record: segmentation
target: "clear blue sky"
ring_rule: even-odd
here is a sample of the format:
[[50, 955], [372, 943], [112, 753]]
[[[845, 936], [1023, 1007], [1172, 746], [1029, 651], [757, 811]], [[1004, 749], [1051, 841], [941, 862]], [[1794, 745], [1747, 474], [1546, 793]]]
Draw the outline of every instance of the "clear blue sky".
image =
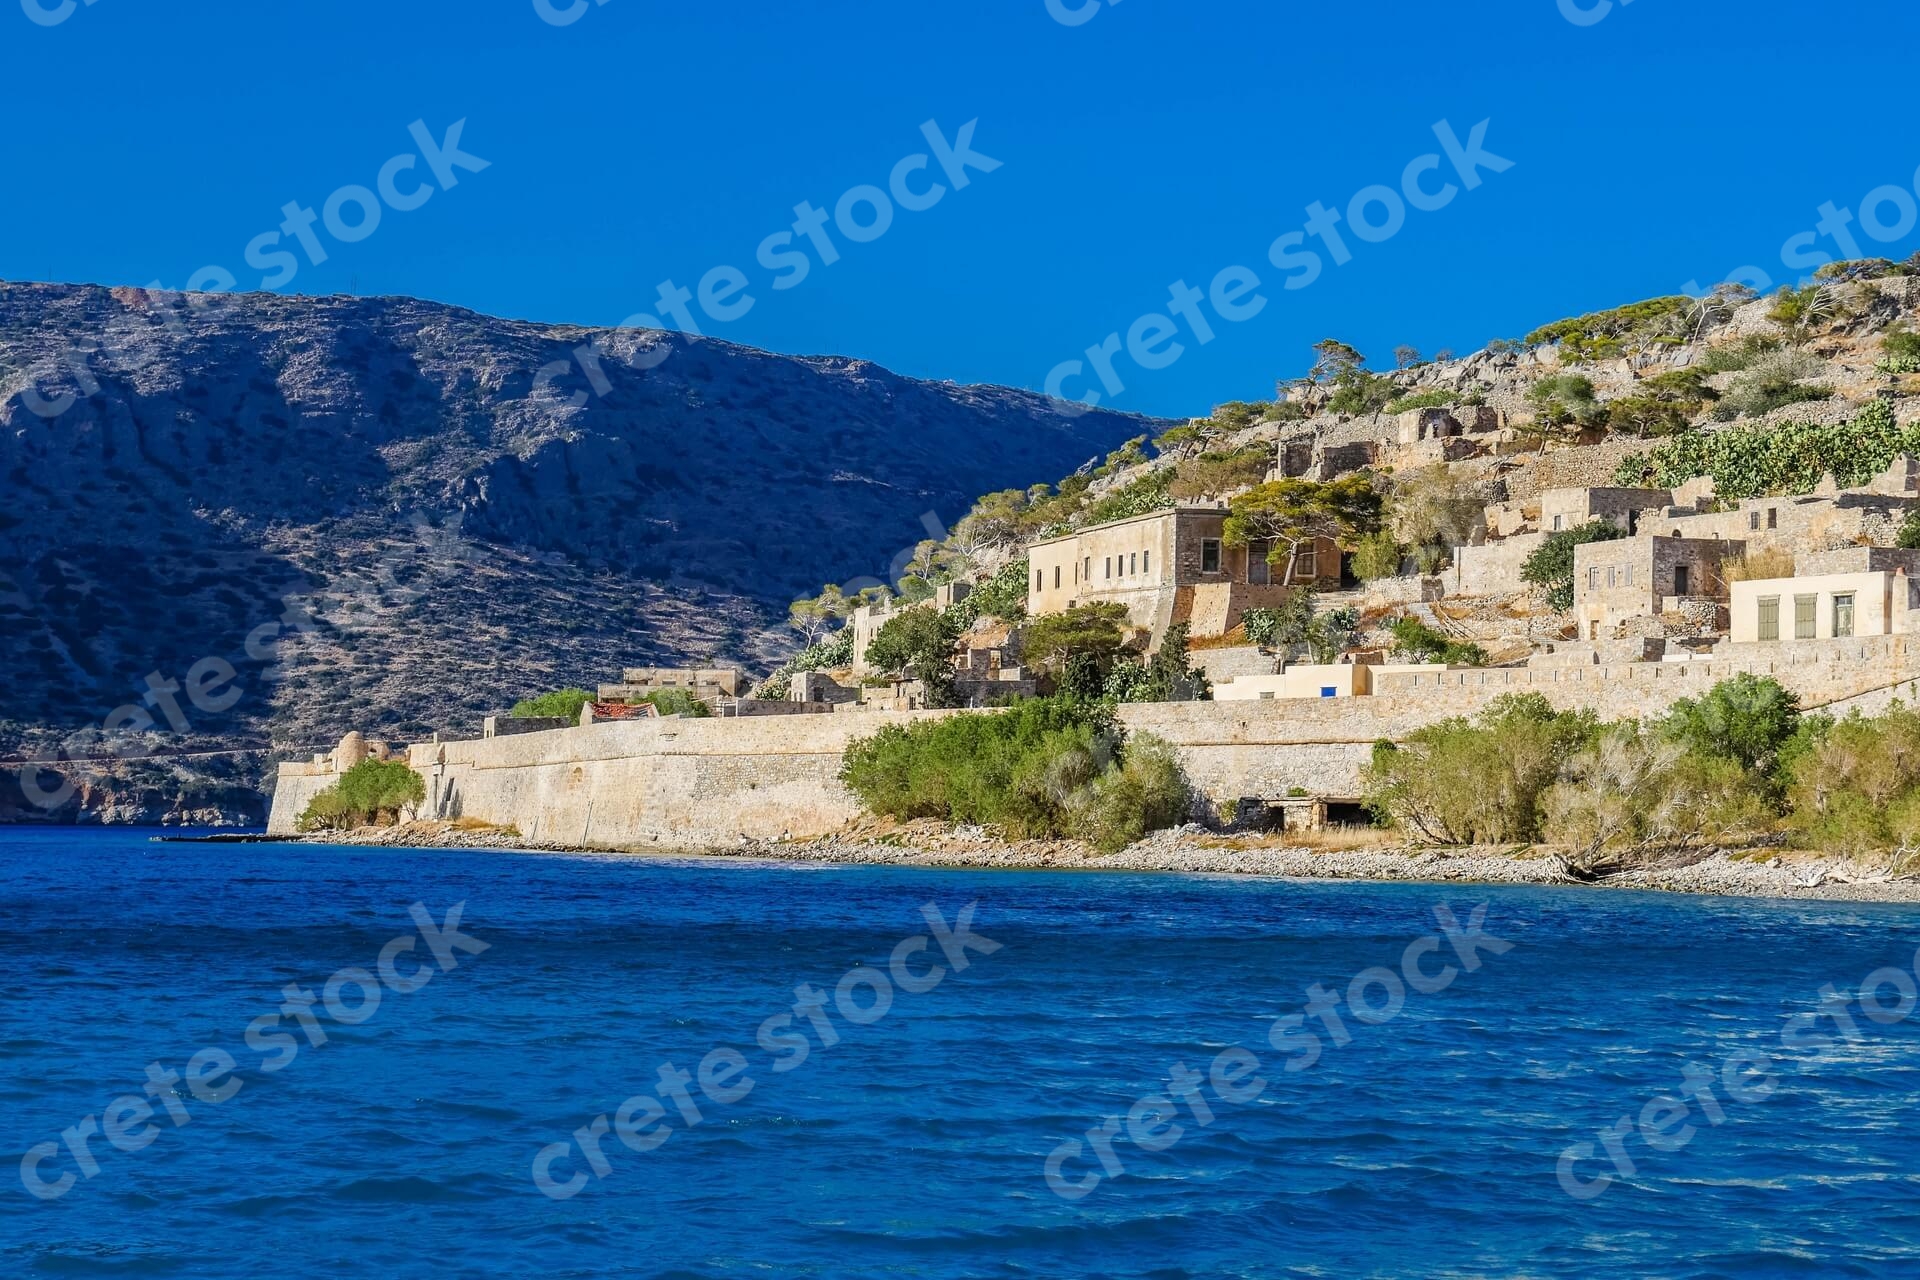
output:
[[[436, 137], [464, 117], [463, 149], [490, 164], [350, 244], [315, 233], [329, 261], [305, 261], [283, 292], [409, 294], [530, 319], [609, 325], [657, 306], [660, 281], [692, 288], [714, 267], [739, 267], [755, 305], [734, 322], [701, 321], [707, 333], [784, 352], [862, 356], [912, 375], [1041, 387], [1050, 369], [1167, 303], [1176, 278], [1201, 288], [1233, 264], [1257, 272], [1267, 307], [1198, 345], [1182, 322], [1183, 357], [1153, 372], [1120, 358], [1118, 407], [1175, 416], [1270, 393], [1275, 377], [1302, 372], [1312, 340], [1339, 335], [1383, 363], [1395, 344], [1466, 350], [1565, 314], [1711, 282], [1748, 263], [1783, 281], [1782, 242], [1815, 227], [1823, 201], [1858, 213], [1868, 191], [1891, 184], [1912, 196], [1920, 149], [1898, 51], [1920, 36], [1920, 14], [1882, 0], [1635, 0], [1570, 22], [1557, 0], [1307, 5], [1264, 0], [1118, 0], [1071, 27], [1050, 17], [1046, 0], [797, 0], [783, 4], [587, 0], [570, 26], [543, 21], [532, 0], [91, 1], [54, 26], [30, 22], [17, 0], [0, 0], [7, 198], [0, 206], [0, 277], [176, 286], [212, 264], [254, 289], [269, 273], [246, 265], [247, 243], [278, 228], [289, 201], [318, 209], [343, 184], [372, 186], [388, 158], [417, 150], [407, 125], [423, 119]], [[827, 210], [854, 185], [887, 186], [896, 161], [929, 150], [918, 126], [935, 119], [949, 136], [976, 117], [975, 149], [1002, 164], [863, 244], [828, 229], [842, 260], [777, 293], [755, 250], [807, 201]], [[1485, 148], [1515, 164], [1374, 244], [1346, 236], [1353, 260], [1292, 292], [1267, 252], [1318, 201], [1340, 212], [1370, 183], [1398, 189], [1408, 161], [1440, 150], [1431, 125], [1446, 118], [1463, 141], [1486, 119]], [[1920, 230], [1862, 246], [1898, 258], [1920, 249]], [[909, 191], [943, 177], [937, 165], [908, 175]], [[1445, 166], [1420, 177], [1429, 193], [1456, 176]], [[403, 194], [431, 172], [422, 162], [395, 183]]]

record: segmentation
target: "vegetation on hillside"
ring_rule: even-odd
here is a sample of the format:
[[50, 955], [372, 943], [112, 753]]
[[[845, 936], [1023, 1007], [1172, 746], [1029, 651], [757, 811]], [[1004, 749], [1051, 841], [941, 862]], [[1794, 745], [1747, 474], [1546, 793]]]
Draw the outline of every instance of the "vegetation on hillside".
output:
[[1790, 423], [1706, 432], [1688, 430], [1661, 441], [1648, 455], [1630, 455], [1617, 467], [1616, 482], [1639, 485], [1650, 479], [1658, 487], [1673, 488], [1699, 476], [1712, 476], [1718, 497], [1734, 500], [1770, 494], [1811, 493], [1828, 473], [1843, 487], [1862, 486], [1885, 469], [1899, 452], [1920, 454], [1920, 423], [1898, 427], [1891, 402], [1877, 399], [1867, 403], [1849, 422], [1834, 424]]

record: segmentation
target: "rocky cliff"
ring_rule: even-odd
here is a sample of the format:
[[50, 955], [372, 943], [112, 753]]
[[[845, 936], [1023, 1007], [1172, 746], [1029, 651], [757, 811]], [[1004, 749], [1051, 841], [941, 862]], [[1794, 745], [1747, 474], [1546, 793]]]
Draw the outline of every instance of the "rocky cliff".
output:
[[[1063, 418], [1030, 392], [916, 381], [854, 359], [786, 357], [700, 337], [519, 323], [416, 300], [234, 295], [196, 305], [181, 296], [78, 286], [0, 284], [0, 711], [0, 756], [54, 755], [75, 730], [106, 725], [113, 739], [89, 752], [161, 754], [245, 744], [301, 752], [331, 743], [349, 725], [401, 739], [473, 729], [478, 715], [550, 686], [596, 683], [623, 666], [695, 662], [766, 666], [792, 643], [782, 624], [786, 600], [826, 582], [879, 576], [930, 529], [958, 520], [977, 493], [1056, 478], [1153, 424], [1103, 411]], [[168, 800], [114, 793], [110, 778], [90, 812], [166, 810]], [[6, 770], [0, 814], [34, 815]]]

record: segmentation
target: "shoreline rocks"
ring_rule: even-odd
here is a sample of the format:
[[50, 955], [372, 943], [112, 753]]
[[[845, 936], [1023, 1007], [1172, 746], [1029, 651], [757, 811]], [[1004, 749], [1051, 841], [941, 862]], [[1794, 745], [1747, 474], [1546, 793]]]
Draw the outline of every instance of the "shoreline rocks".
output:
[[397, 827], [294, 838], [315, 843], [421, 848], [489, 849], [636, 858], [703, 857], [950, 869], [1202, 874], [1352, 881], [1511, 884], [1603, 890], [1623, 889], [1721, 896], [1920, 903], [1920, 879], [1899, 879], [1840, 859], [1819, 856], [1735, 858], [1721, 851], [1685, 866], [1639, 869], [1587, 883], [1568, 876], [1557, 858], [1536, 850], [1390, 848], [1331, 849], [1272, 843], [1273, 838], [1219, 835], [1194, 826], [1159, 832], [1119, 852], [1104, 855], [1072, 841], [1006, 841], [977, 828], [954, 828], [932, 823], [856, 823], [845, 833], [804, 841], [744, 841], [734, 846], [675, 849], [590, 848], [524, 839], [514, 832], [439, 822], [415, 822]]

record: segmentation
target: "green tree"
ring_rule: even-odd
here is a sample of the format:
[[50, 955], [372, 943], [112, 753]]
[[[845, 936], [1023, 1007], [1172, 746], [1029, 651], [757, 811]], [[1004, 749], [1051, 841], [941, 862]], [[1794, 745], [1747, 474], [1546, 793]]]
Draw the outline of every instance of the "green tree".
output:
[[682, 715], [691, 718], [710, 718], [712, 713], [707, 704], [694, 696], [690, 691], [683, 689], [664, 689], [651, 692], [638, 701], [651, 705], [660, 716]]
[[869, 644], [865, 658], [867, 664], [881, 671], [907, 676], [922, 683], [928, 707], [951, 706], [954, 700], [953, 650], [961, 629], [944, 611], [922, 606], [904, 609], [884, 623]]
[[1522, 565], [1521, 576], [1524, 581], [1545, 588], [1550, 606], [1562, 610], [1572, 607], [1574, 599], [1574, 566], [1575, 548], [1581, 545], [1626, 537], [1625, 533], [1609, 522], [1596, 519], [1571, 529], [1550, 534]]
[[1552, 427], [1596, 425], [1605, 419], [1606, 410], [1597, 397], [1592, 381], [1581, 374], [1562, 374], [1541, 379], [1526, 391], [1526, 400], [1535, 407], [1541, 425]]
[[1701, 699], [1682, 698], [1675, 702], [1657, 726], [1660, 733], [1693, 752], [1733, 760], [1749, 773], [1770, 778], [1774, 774], [1780, 753], [1799, 731], [1802, 717], [1797, 696], [1773, 678], [1742, 673], [1715, 684]]
[[837, 585], [827, 584], [819, 595], [795, 600], [789, 607], [789, 622], [801, 635], [809, 647], [816, 644], [842, 624], [855, 606]]
[[415, 808], [425, 800], [425, 781], [404, 762], [365, 760], [346, 771], [334, 785], [315, 796], [295, 823], [300, 830], [341, 830], [370, 825], [393, 825], [407, 810]]
[[594, 694], [582, 689], [568, 688], [524, 699], [514, 704], [509, 713], [513, 718], [557, 718], [578, 719], [583, 707], [594, 699]]
[[1413, 617], [1402, 617], [1394, 621], [1389, 628], [1395, 640], [1395, 654], [1413, 662], [1436, 662], [1448, 665], [1485, 666], [1488, 656], [1479, 645], [1453, 640]]
[[1291, 477], [1265, 483], [1230, 500], [1230, 513], [1224, 524], [1223, 540], [1232, 547], [1270, 540], [1269, 564], [1284, 566], [1281, 583], [1291, 585], [1300, 549], [1316, 539], [1328, 538], [1347, 546], [1380, 527], [1384, 504], [1369, 475], [1356, 472], [1324, 483]]
[[1034, 619], [1027, 627], [1022, 650], [1023, 661], [1028, 665], [1055, 671], [1062, 670], [1070, 658], [1081, 655], [1091, 658], [1101, 671], [1107, 670], [1120, 652], [1133, 628], [1126, 607], [1113, 601], [1078, 606]]

